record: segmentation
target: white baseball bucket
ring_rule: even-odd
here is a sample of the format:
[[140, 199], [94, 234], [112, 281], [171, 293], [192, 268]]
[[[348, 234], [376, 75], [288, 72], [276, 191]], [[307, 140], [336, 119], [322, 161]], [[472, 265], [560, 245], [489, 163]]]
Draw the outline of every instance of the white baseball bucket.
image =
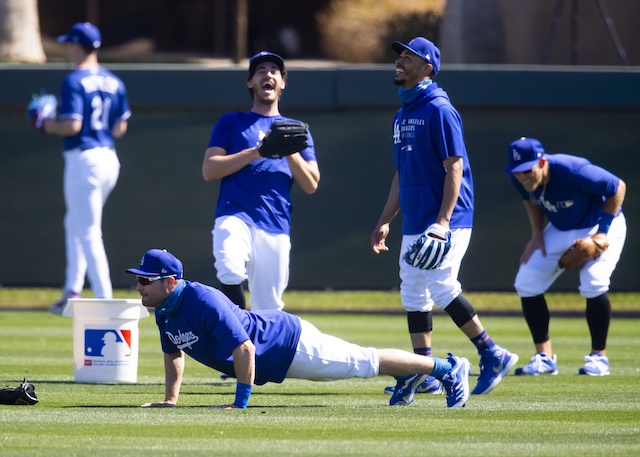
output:
[[138, 321], [150, 315], [139, 299], [69, 299], [63, 315], [73, 318], [73, 345], [75, 382], [90, 383], [137, 383], [138, 353], [138, 342], [139, 338]]

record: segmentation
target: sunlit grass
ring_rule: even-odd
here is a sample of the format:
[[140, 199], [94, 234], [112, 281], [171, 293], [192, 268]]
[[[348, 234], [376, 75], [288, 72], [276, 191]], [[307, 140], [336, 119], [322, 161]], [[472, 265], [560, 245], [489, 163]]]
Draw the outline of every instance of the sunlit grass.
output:
[[[637, 319], [613, 319], [608, 347], [613, 372], [609, 377], [593, 378], [576, 374], [590, 343], [584, 318], [553, 318], [554, 347], [559, 357], [559, 376], [534, 378], [509, 376], [489, 395], [471, 397], [465, 409], [448, 410], [443, 396], [421, 395], [411, 406], [390, 408], [382, 389], [394, 381], [389, 377], [322, 382], [295, 380], [255, 387], [247, 410], [231, 411], [208, 408], [233, 401], [234, 381], [221, 381], [218, 373], [188, 359], [178, 408], [150, 410], [138, 408], [143, 403], [164, 398], [163, 362], [153, 317], [140, 320], [138, 382], [133, 384], [83, 384], [74, 382], [72, 320], [41, 311], [1, 311], [0, 316], [0, 384], [14, 385], [25, 376], [35, 384], [41, 402], [34, 406], [0, 406], [0, 454], [4, 456], [111, 456], [115, 454], [143, 456], [281, 456], [364, 456], [417, 455], [446, 456], [473, 453], [489, 456], [634, 456], [640, 454], [640, 337]], [[362, 345], [410, 349], [404, 315], [301, 313], [323, 331]], [[522, 364], [532, 355], [533, 348], [525, 322], [520, 317], [484, 317], [482, 321], [495, 341], [520, 355]], [[464, 337], [447, 316], [437, 315], [434, 320], [434, 353], [442, 357], [448, 350], [470, 359], [472, 366], [471, 385], [476, 382], [478, 357], [472, 344]]]
[[[360, 310], [382, 312], [402, 312], [402, 308], [399, 291], [287, 291], [284, 295], [286, 309], [298, 311], [356, 311]], [[61, 290], [49, 288], [0, 288], [0, 308], [11, 308], [44, 309], [59, 298]], [[471, 292], [465, 294], [479, 311], [520, 311], [520, 301], [515, 293]], [[549, 308], [553, 311], [585, 311], [585, 299], [577, 293], [550, 293], [546, 295]], [[640, 311], [640, 293], [610, 293], [613, 311]], [[134, 290], [114, 290], [114, 298], [139, 298], [138, 293]], [[87, 298], [93, 298], [92, 291], [88, 290], [83, 294]]]

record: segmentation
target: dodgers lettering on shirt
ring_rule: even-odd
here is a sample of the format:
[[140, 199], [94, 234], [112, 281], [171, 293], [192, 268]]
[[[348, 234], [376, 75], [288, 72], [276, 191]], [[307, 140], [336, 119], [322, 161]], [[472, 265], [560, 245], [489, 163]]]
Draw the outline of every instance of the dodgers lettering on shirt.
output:
[[60, 120], [75, 119], [83, 121], [82, 128], [78, 135], [64, 138], [64, 150], [79, 148], [83, 150], [99, 147], [115, 147], [111, 131], [115, 122], [128, 119], [131, 115], [125, 87], [121, 80], [102, 66], [97, 69], [78, 69], [70, 73], [63, 82], [61, 92]]
[[[222, 179], [215, 216], [234, 215], [240, 218], [246, 223], [257, 227], [270, 233], [289, 235], [292, 210], [290, 193], [293, 182], [293, 177], [286, 158], [276, 159], [261, 159], [254, 161], [237, 172]], [[243, 150], [254, 147], [260, 142], [275, 120], [288, 119], [281, 116], [266, 117], [252, 112], [233, 112], [224, 114], [218, 121], [212, 131], [208, 147], [220, 147], [230, 154], [234, 154]], [[306, 161], [317, 161], [313, 141], [309, 134], [309, 146], [301, 154]]]
[[186, 285], [182, 293], [182, 301], [172, 314], [163, 315], [156, 310], [156, 323], [158, 327], [163, 352], [170, 354], [180, 350], [201, 363], [218, 371], [235, 376], [233, 365], [232, 352], [238, 345], [250, 338], [256, 349], [256, 373], [255, 384], [260, 385], [269, 382], [282, 382], [294, 357], [301, 331], [300, 321], [298, 317], [282, 311], [268, 311], [250, 312], [241, 309], [233, 303], [219, 290], [199, 283], [186, 281]]
[[547, 154], [546, 158], [549, 164], [550, 179], [546, 187], [541, 185], [532, 193], [527, 192], [510, 172], [509, 176], [511, 181], [523, 198], [541, 207], [549, 222], [561, 231], [593, 227], [598, 223], [602, 213], [602, 204], [605, 198], [615, 195], [620, 179], [614, 175], [598, 166], [592, 164], [586, 159], [565, 154]]
[[442, 162], [449, 157], [462, 156], [463, 173], [459, 196], [450, 221], [450, 228], [467, 228], [472, 227], [474, 201], [472, 176], [463, 136], [462, 122], [458, 113], [450, 103], [445, 91], [438, 87], [436, 83], [431, 83], [427, 89], [419, 94], [415, 101], [405, 105], [396, 114], [393, 125], [394, 160], [397, 166], [400, 190], [400, 203], [403, 215], [402, 234], [416, 234], [424, 232], [436, 219], [442, 203], [444, 183], [446, 172]]

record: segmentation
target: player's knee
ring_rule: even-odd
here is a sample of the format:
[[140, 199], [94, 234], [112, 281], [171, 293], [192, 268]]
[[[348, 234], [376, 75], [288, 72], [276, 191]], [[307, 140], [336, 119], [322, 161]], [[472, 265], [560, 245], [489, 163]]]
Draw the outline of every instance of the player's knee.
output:
[[523, 275], [517, 274], [514, 284], [514, 287], [519, 297], [529, 297], [536, 296], [542, 294], [546, 291], [546, 287], [541, 287], [541, 281], [536, 277], [532, 275]]
[[235, 285], [240, 284], [248, 278], [246, 264], [243, 262], [232, 261], [232, 259], [223, 257], [215, 259], [214, 266], [216, 270], [216, 276], [221, 283], [231, 285]]
[[447, 307], [455, 298], [461, 294], [461, 289], [451, 289], [453, 290], [448, 290], [440, 292], [435, 291], [432, 295], [432, 298], [435, 304], [438, 308], [443, 309]]
[[588, 299], [594, 298], [602, 295], [608, 293], [609, 289], [608, 285], [604, 286], [605, 285], [592, 285], [582, 286], [582, 284], [579, 288], [580, 295]]
[[426, 304], [424, 299], [420, 300], [414, 301], [409, 301], [405, 302], [403, 299], [402, 305], [407, 313], [418, 312], [428, 312], [432, 311], [433, 305], [432, 303]]
[[407, 321], [409, 333], [430, 333], [433, 329], [432, 312], [407, 312]]
[[466, 297], [462, 294], [460, 294], [444, 308], [454, 322], [459, 328], [463, 326], [473, 319], [476, 315], [476, 310]]
[[217, 276], [218, 280], [223, 284], [230, 285], [237, 285], [241, 284], [245, 279], [246, 281], [247, 276], [242, 274], [238, 272], [234, 272], [230, 270], [225, 270], [223, 271], [218, 271]]
[[544, 292], [545, 291], [535, 287], [531, 287], [528, 285], [515, 285], [515, 289], [518, 296], [521, 297], [531, 297], [543, 294]]

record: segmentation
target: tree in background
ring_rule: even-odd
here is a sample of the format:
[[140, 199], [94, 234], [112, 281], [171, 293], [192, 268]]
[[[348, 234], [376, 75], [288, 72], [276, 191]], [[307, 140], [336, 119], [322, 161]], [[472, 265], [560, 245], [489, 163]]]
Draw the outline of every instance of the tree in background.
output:
[[327, 57], [346, 62], [357, 63], [371, 63], [382, 62], [387, 63], [393, 59], [390, 46], [391, 41], [398, 40], [405, 42], [416, 36], [422, 36], [437, 42], [438, 28], [447, 0], [333, 0], [322, 10], [316, 16], [319, 28], [323, 52]]
[[47, 60], [42, 46], [39, 22], [37, 0], [0, 0], [0, 61], [27, 63], [41, 63]]

